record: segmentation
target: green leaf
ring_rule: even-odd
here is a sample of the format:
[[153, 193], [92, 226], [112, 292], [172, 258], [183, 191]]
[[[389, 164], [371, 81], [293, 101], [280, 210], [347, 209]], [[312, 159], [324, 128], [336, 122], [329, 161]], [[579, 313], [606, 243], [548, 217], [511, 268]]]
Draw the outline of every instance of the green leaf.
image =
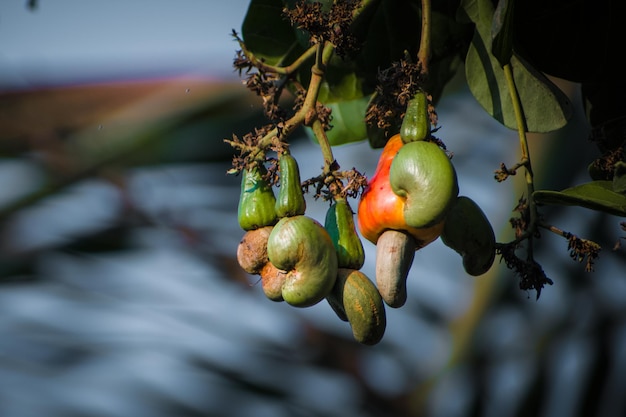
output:
[[513, 34], [514, 30], [513, 23], [513, 18], [514, 0], [499, 0], [494, 15], [492, 23], [492, 53], [502, 67], [510, 62], [513, 52]]
[[305, 50], [306, 46], [302, 44], [295, 30], [283, 16], [282, 11], [284, 6], [282, 0], [251, 0], [246, 15], [242, 24], [242, 36], [247, 48], [258, 58], [263, 58], [268, 64], [275, 65], [283, 63], [290, 64], [289, 59], [294, 59]]
[[327, 72], [325, 79], [321, 84], [318, 96], [318, 100], [326, 104], [352, 100], [364, 97], [361, 81], [352, 69], [348, 68], [342, 68], [336, 65]]
[[566, 205], [571, 206], [578, 206], [622, 217], [626, 217], [626, 196], [613, 191], [613, 185], [612, 181], [593, 181], [560, 191], [539, 190], [533, 193], [533, 199], [540, 204]]
[[[369, 96], [363, 96], [361, 82], [354, 72], [348, 71], [338, 71], [339, 66], [334, 68], [321, 86], [317, 99], [331, 109], [331, 121], [332, 129], [327, 132], [327, 137], [331, 146], [361, 141], [367, 139], [367, 131], [364, 119], [370, 98]], [[312, 140], [318, 142], [311, 129], [307, 128], [307, 133]]]
[[[491, 30], [494, 12], [490, 0], [462, 0], [463, 9], [467, 15], [476, 25], [476, 30], [466, 57], [466, 78], [471, 92], [484, 109], [493, 117], [508, 128], [514, 129], [518, 128], [512, 103], [502, 67], [492, 53]], [[528, 132], [549, 132], [565, 126], [572, 113], [572, 105], [566, 95], [544, 75], [535, 69], [516, 54], [512, 54], [510, 63], [525, 114]]]
[[[327, 132], [328, 139], [331, 146], [341, 145], [343, 144], [362, 141], [367, 138], [367, 130], [364, 121], [365, 114], [370, 97], [360, 97], [362, 98], [326, 104], [332, 111], [332, 122], [331, 120], [332, 129]], [[306, 131], [313, 140], [317, 142], [317, 140], [313, 134], [311, 129], [307, 128]]]

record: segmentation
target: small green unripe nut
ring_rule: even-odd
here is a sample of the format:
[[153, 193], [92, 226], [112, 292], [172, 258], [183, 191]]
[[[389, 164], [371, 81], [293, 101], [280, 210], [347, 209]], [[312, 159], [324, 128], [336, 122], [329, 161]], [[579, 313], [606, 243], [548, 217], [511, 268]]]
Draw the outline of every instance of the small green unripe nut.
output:
[[431, 125], [428, 108], [428, 98], [426, 94], [423, 90], [419, 90], [409, 102], [401, 125], [400, 134], [403, 142], [406, 143], [425, 140], [430, 134], [430, 129]]
[[283, 153], [279, 158], [279, 171], [280, 179], [278, 197], [276, 198], [275, 211], [279, 218], [304, 214], [306, 209], [306, 202], [302, 191], [300, 178], [299, 167], [295, 158], [290, 153]]
[[341, 268], [360, 269], [363, 265], [365, 258], [364, 249], [354, 223], [354, 214], [346, 199], [338, 199], [334, 203], [327, 211], [325, 221], [325, 227], [329, 234], [337, 251], [338, 261], [338, 266]]
[[238, 206], [238, 221], [241, 228], [246, 231], [276, 224], [277, 218], [275, 211], [275, 197], [272, 188], [264, 178], [265, 168], [261, 166], [243, 170], [241, 185], [241, 191]]

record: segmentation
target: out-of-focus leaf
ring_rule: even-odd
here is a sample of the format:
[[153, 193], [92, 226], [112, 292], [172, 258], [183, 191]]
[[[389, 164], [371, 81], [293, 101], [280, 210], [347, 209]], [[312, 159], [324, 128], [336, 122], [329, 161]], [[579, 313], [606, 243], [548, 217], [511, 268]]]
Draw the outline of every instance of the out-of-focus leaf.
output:
[[540, 204], [566, 205], [583, 207], [617, 216], [626, 217], [626, 195], [621, 194], [614, 191], [612, 181], [592, 181], [560, 191], [538, 190], [533, 193], [533, 197], [536, 202]]
[[[327, 132], [327, 136], [331, 146], [339, 145], [347, 143], [361, 141], [367, 139], [367, 134], [366, 125], [364, 121], [368, 103], [369, 103], [369, 96], [363, 96], [361, 84], [359, 79], [354, 72], [348, 72], [339, 80], [331, 73], [327, 80], [322, 84], [318, 99], [331, 109], [332, 120], [331, 121], [332, 129]], [[314, 140], [317, 141], [309, 128], [307, 131]]]
[[[369, 101], [369, 97], [362, 97], [357, 99], [338, 102], [326, 104], [332, 111], [332, 122], [331, 120], [332, 129], [327, 132], [328, 139], [331, 146], [341, 145], [348, 143], [361, 141], [367, 139], [367, 130], [364, 121], [365, 114]], [[311, 130], [307, 128], [307, 132], [312, 139], [317, 141]]]
[[305, 48], [299, 40], [294, 29], [281, 13], [284, 7], [282, 0], [251, 0], [241, 28], [244, 41], [248, 50], [252, 51], [258, 58], [263, 58], [268, 64], [275, 65], [287, 62], [290, 57], [297, 56], [296, 53], [301, 53]]
[[342, 101], [349, 101], [363, 97], [363, 89], [361, 83], [361, 81], [354, 72], [348, 69], [341, 71], [336, 66], [325, 78], [320, 87], [318, 98], [318, 100], [326, 104], [329, 103], [334, 103]]
[[[484, 109], [493, 117], [508, 128], [517, 129], [517, 124], [509, 91], [504, 74], [499, 62], [490, 51], [492, 47], [491, 36], [491, 29], [493, 18], [493, 7], [490, 0], [463, 0], [462, 4], [465, 14], [476, 24], [476, 30], [466, 58], [466, 78], [471, 92]], [[514, 53], [511, 58], [511, 67], [526, 119], [528, 132], [549, 132], [565, 126], [572, 113], [571, 103], [565, 94], [545, 76]]]
[[508, 64], [513, 54], [513, 18], [514, 0], [499, 0], [494, 13], [494, 17], [492, 23], [492, 53], [498, 60], [501, 66]]

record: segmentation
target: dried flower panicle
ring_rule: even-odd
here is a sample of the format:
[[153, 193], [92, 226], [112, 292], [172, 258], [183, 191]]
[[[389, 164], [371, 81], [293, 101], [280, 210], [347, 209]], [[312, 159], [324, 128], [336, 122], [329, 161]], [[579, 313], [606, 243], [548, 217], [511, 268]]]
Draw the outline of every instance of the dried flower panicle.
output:
[[536, 290], [536, 299], [538, 300], [542, 290], [545, 285], [553, 285], [553, 281], [547, 277], [540, 264], [533, 259], [523, 260], [517, 256], [515, 252], [517, 247], [515, 244], [510, 243], [508, 244], [497, 244], [496, 253], [500, 255], [508, 268], [514, 271], [519, 278], [519, 288], [525, 291], [532, 290]]
[[434, 143], [447, 153], [449, 156], [451, 160], [453, 156], [452, 152], [448, 152], [447, 147], [443, 141], [439, 138], [433, 135], [432, 133], [436, 132], [439, 128], [436, 128], [431, 131], [431, 133], [430, 137], [427, 140]]
[[354, 167], [350, 170], [342, 172], [342, 177], [346, 182], [341, 191], [341, 195], [344, 197], [348, 197], [357, 198], [360, 193], [364, 190], [368, 182], [367, 177], [360, 172]]
[[530, 224], [530, 211], [527, 198], [521, 197], [518, 201], [517, 205], [512, 211], [519, 213], [519, 216], [510, 218], [509, 221], [512, 227], [515, 231], [516, 238], [519, 238], [527, 231]]
[[[408, 103], [423, 84], [424, 81], [420, 65], [405, 60], [401, 60], [393, 63], [390, 67], [380, 72], [378, 76], [378, 82], [373, 99], [367, 111], [365, 121], [370, 126], [374, 126], [386, 132], [393, 128], [399, 127], [395, 125], [403, 118]], [[431, 122], [436, 121], [436, 116], [431, 115]]]
[[[253, 163], [254, 158], [251, 158], [251, 153], [253, 149], [258, 149], [259, 141], [271, 131], [275, 126], [273, 125], [266, 125], [259, 128], [255, 128], [254, 132], [249, 132], [241, 137], [234, 134], [232, 135], [232, 139], [225, 139], [224, 141], [233, 147], [238, 152], [233, 156], [232, 167], [228, 172], [234, 174], [240, 172], [248, 166]], [[274, 144], [269, 145], [274, 147]]]
[[321, 198], [325, 201], [329, 201], [333, 199], [337, 196], [345, 198], [349, 197], [353, 198], [357, 198], [367, 185], [367, 178], [354, 167], [350, 170], [343, 171], [339, 171], [337, 165], [337, 169], [325, 175], [323, 174], [319, 176], [308, 179], [303, 182], [303, 191], [308, 193], [311, 186], [316, 190], [313, 196], [316, 200]]
[[594, 179], [612, 180], [615, 166], [619, 161], [626, 161], [626, 116], [622, 116], [618, 117], [600, 124], [593, 127], [590, 133], [589, 139], [596, 144], [602, 155], [590, 164], [590, 172], [594, 172]]
[[239, 43], [242, 49], [237, 51], [233, 64], [241, 77], [242, 73], [246, 75], [244, 85], [262, 99], [262, 103], [265, 115], [268, 119], [276, 122], [280, 122], [286, 120], [288, 116], [287, 111], [278, 104], [284, 87], [283, 76], [268, 69], [269, 67], [264, 65], [264, 61], [253, 57], [245, 48], [245, 44], [235, 31], [231, 34]]
[[626, 152], [624, 147], [619, 147], [617, 149], [605, 152], [603, 155], [593, 161], [590, 166], [590, 170], [594, 172], [597, 179], [608, 180], [612, 180], [614, 175], [615, 166], [618, 162], [626, 160]]
[[501, 163], [499, 169], [495, 170], [494, 173], [494, 179], [498, 182], [502, 182], [506, 180], [509, 176], [516, 175], [516, 170], [509, 169], [504, 163]]
[[585, 271], [590, 272], [594, 270], [594, 266], [595, 260], [599, 257], [599, 253], [601, 249], [600, 245], [592, 241], [586, 239], [582, 239], [568, 232], [565, 237], [568, 239], [568, 249], [570, 252], [570, 257], [574, 260], [580, 263], [585, 262]]
[[329, 131], [333, 127], [331, 123], [332, 119], [332, 110], [320, 102], [316, 102], [316, 108], [315, 115], [316, 119], [320, 121], [321, 124], [325, 131]]
[[357, 39], [351, 32], [350, 28], [354, 12], [360, 3], [358, 0], [347, 0], [333, 3], [327, 11], [321, 2], [311, 2], [299, 1], [293, 9], [285, 8], [283, 12], [292, 25], [304, 30], [309, 33], [311, 44], [322, 44], [327, 41], [331, 43], [335, 46], [335, 53], [342, 58], [354, 54], [358, 49], [359, 45]]
[[[248, 74], [253, 70], [254, 66], [249, 58], [245, 54], [242, 50], [237, 50], [236, 55], [233, 61], [233, 66], [238, 72], [239, 78], [244, 74]], [[233, 32], [233, 36], [234, 36], [240, 41], [236, 32]]]

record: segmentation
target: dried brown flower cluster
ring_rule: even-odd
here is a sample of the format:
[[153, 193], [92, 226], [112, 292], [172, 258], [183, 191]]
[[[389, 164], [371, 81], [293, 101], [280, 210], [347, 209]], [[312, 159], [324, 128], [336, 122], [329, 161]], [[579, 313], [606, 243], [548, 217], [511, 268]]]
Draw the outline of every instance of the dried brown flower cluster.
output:
[[[227, 172], [232, 173], [236, 173], [240, 172], [247, 167], [253, 166], [257, 161], [255, 150], [262, 151], [259, 147], [260, 140], [268, 134], [273, 129], [277, 127], [270, 124], [254, 130], [240, 137], [233, 135], [231, 140], [224, 140], [238, 151], [233, 157], [232, 168]], [[272, 150], [281, 153], [289, 144], [280, 140], [278, 134], [275, 139], [272, 141], [267, 150]]]
[[506, 266], [510, 269], [514, 271], [519, 278], [519, 288], [525, 291], [532, 290], [536, 290], [536, 299], [539, 299], [542, 290], [545, 285], [552, 285], [553, 281], [547, 277], [540, 264], [535, 261], [532, 257], [526, 260], [519, 258], [516, 254], [516, 245], [512, 243], [506, 244], [498, 244], [495, 252], [500, 255]]
[[594, 262], [599, 257], [599, 253], [601, 249], [600, 245], [592, 241], [586, 239], [582, 239], [568, 232], [565, 237], [568, 239], [568, 249], [570, 252], [570, 257], [574, 260], [581, 263], [585, 261], [585, 271], [590, 272], [594, 270]]
[[516, 217], [513, 217], [509, 219], [510, 224], [515, 231], [515, 235], [517, 239], [521, 238], [525, 234], [528, 229], [530, 225], [530, 213], [528, 201], [525, 197], [521, 197], [518, 202], [517, 206], [512, 211], [520, 214]]
[[621, 161], [626, 161], [626, 116], [622, 116], [602, 124], [593, 128], [590, 134], [590, 140], [596, 143], [602, 154], [602, 155], [591, 164], [590, 169], [594, 171], [596, 179], [600, 179], [611, 180], [613, 177], [615, 164]]
[[[411, 100], [424, 83], [421, 65], [404, 60], [392, 63], [390, 67], [380, 72], [378, 76], [378, 84], [376, 88], [375, 93], [366, 115], [366, 123], [371, 126], [374, 126], [384, 131], [389, 136], [390, 131], [398, 129], [398, 124], [404, 116], [408, 102]], [[432, 126], [437, 124], [437, 116], [433, 106], [429, 104], [429, 111]]]
[[514, 169], [510, 169], [503, 163], [501, 163], [499, 169], [495, 170], [494, 173], [494, 179], [498, 182], [502, 182], [506, 180], [509, 176], [516, 175], [516, 170]]
[[353, 35], [350, 30], [355, 9], [361, 2], [354, 0], [346, 0], [342, 1], [334, 2], [326, 11], [323, 4], [319, 2], [299, 2], [293, 9], [285, 8], [283, 12], [292, 25], [308, 32], [311, 44], [322, 44], [327, 41], [331, 43], [335, 46], [335, 52], [338, 56], [343, 57], [353, 54], [357, 51], [359, 46], [357, 40]]
[[350, 170], [340, 171], [338, 165], [335, 165], [336, 170], [334, 170], [327, 175], [322, 175], [311, 178], [303, 182], [303, 191], [308, 192], [310, 187], [314, 187], [315, 191], [314, 198], [317, 199], [321, 198], [325, 201], [332, 200], [336, 195], [344, 198], [351, 197], [356, 199], [367, 185], [367, 178], [354, 167]]
[[270, 120], [276, 122], [284, 122], [289, 117], [289, 113], [283, 108], [279, 104], [285, 85], [284, 76], [271, 71], [268, 66], [265, 66], [263, 60], [259, 61], [255, 58], [251, 58], [251, 54], [246, 53], [244, 43], [239, 37], [237, 33], [233, 31], [233, 35], [243, 49], [237, 51], [233, 64], [234, 68], [238, 71], [240, 76], [245, 72], [246, 78], [244, 83], [249, 90], [253, 92], [262, 99], [262, 103], [265, 115]]
[[593, 161], [590, 167], [590, 169], [594, 171], [597, 179], [610, 180], [612, 179], [614, 175], [615, 165], [619, 162], [626, 160], [626, 153], [623, 146], [616, 149], [605, 152], [603, 155]]

